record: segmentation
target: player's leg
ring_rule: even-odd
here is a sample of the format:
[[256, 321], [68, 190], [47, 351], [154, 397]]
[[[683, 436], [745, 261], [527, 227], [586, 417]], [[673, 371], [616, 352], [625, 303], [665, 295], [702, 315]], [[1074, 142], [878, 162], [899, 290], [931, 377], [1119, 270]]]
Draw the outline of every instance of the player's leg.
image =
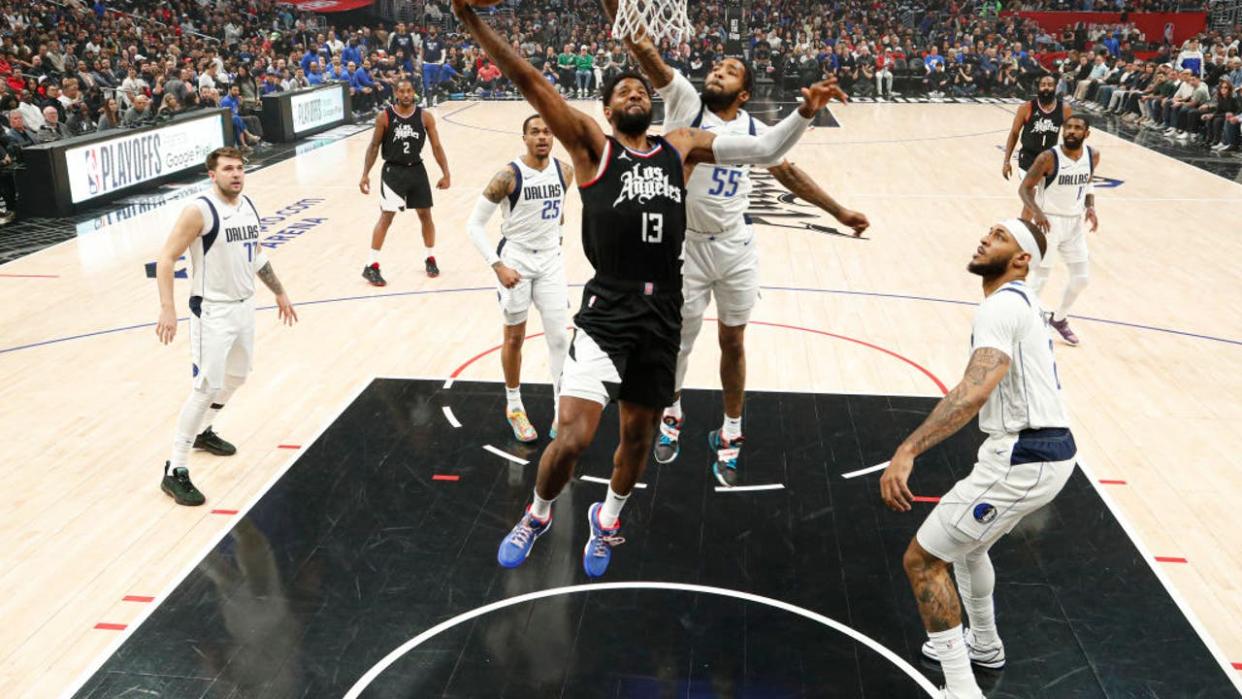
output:
[[688, 365], [688, 359], [701, 328], [704, 315], [711, 297], [713, 277], [712, 273], [710, 241], [700, 241], [687, 237], [684, 246], [683, 279], [683, 305], [681, 311], [682, 320], [679, 349], [675, 371], [673, 403], [664, 410], [660, 427], [660, 433], [654, 448], [654, 457], [658, 463], [669, 463], [678, 457], [680, 434], [685, 420], [680, 401], [680, 395]]
[[613, 547], [625, 541], [619, 536], [621, 527], [620, 514], [632, 491], [644, 472], [661, 413], [661, 408], [621, 400], [619, 404], [619, 443], [614, 453], [613, 469], [607, 494], [604, 501], [593, 504], [588, 511], [588, 522], [591, 533], [583, 553], [583, 569], [589, 577], [599, 577], [605, 573], [610, 562]]
[[903, 566], [907, 574], [930, 645], [936, 658], [941, 664], [946, 683], [946, 696], [975, 699], [984, 697], [973, 674], [961, 620], [961, 606], [949, 569], [945, 554], [932, 554], [920, 542], [923, 530], [912, 539], [903, 557]]
[[1051, 272], [1055, 256], [1054, 251], [1056, 247], [1058, 232], [1056, 225], [1056, 217], [1050, 217], [1050, 229], [1047, 235], [1047, 247], [1046, 252], [1043, 256], [1040, 263], [1036, 268], [1029, 270], [1025, 283], [1038, 297], [1046, 284]]
[[222, 386], [216, 392], [206, 414], [194, 443], [194, 448], [203, 449], [217, 455], [229, 456], [236, 453], [236, 447], [219, 437], [212, 428], [215, 419], [239, 387], [244, 383], [252, 368], [254, 346], [255, 304], [253, 297], [240, 303], [222, 305], [221, 321], [226, 324], [233, 341], [226, 354]]
[[532, 503], [523, 517], [501, 542], [497, 557], [500, 566], [511, 568], [518, 566], [528, 557], [536, 539], [546, 531], [551, 523], [553, 502], [568, 482], [579, 458], [594, 438], [603, 409], [611, 398], [608, 386], [620, 385], [621, 375], [612, 360], [584, 330], [575, 331], [562, 377], [557, 439], [548, 445], [540, 460]]
[[531, 424], [522, 401], [520, 388], [522, 352], [526, 329], [526, 323], [531, 303], [532, 281], [529, 277], [530, 270], [517, 259], [511, 245], [501, 248], [502, 263], [516, 270], [523, 278], [511, 288], [498, 287], [498, 295], [504, 323], [501, 361], [505, 382], [506, 403], [505, 415], [516, 439], [524, 443], [533, 442], [539, 436]]
[[553, 422], [548, 434], [550, 439], [556, 439], [559, 410], [560, 383], [566, 356], [568, 352], [570, 336], [568, 328], [570, 304], [563, 255], [558, 251], [549, 254], [543, 264], [543, 271], [532, 279], [532, 299], [541, 316], [548, 353], [548, 361], [550, 377], [553, 388], [554, 412]]
[[716, 243], [716, 267], [721, 271], [714, 286], [718, 319], [718, 339], [721, 352], [720, 373], [724, 404], [724, 414], [721, 427], [709, 434], [709, 446], [715, 453], [712, 467], [713, 475], [722, 485], [731, 486], [738, 482], [738, 463], [743, 440], [742, 423], [746, 370], [746, 360], [744, 342], [746, 326], [759, 297], [759, 274], [757, 244], [749, 227], [744, 237]]
[[401, 168], [390, 167], [386, 162], [381, 169], [379, 185], [379, 197], [380, 215], [373, 228], [369, 257], [363, 271], [363, 277], [374, 286], [385, 286], [386, 282], [380, 272], [380, 254], [387, 235], [396, 213], [405, 209], [405, 190], [406, 184], [401, 177]]
[[1065, 217], [1058, 224], [1063, 229], [1056, 247], [1067, 265], [1068, 278], [1061, 302], [1051, 319], [1051, 324], [1068, 344], [1075, 346], [1079, 344], [1079, 339], [1069, 326], [1068, 315], [1070, 309], [1078, 297], [1089, 284], [1089, 257], [1084, 223], [1082, 219]]
[[192, 389], [179, 414], [172, 444], [170, 457], [165, 463], [161, 489], [179, 504], [194, 506], [203, 504], [205, 498], [189, 479], [188, 456], [213, 401], [224, 382], [227, 355], [233, 342], [233, 337], [219, 317], [209, 311], [205, 315], [201, 297], [192, 297], [190, 302], [191, 314], [189, 323], [192, 360]]

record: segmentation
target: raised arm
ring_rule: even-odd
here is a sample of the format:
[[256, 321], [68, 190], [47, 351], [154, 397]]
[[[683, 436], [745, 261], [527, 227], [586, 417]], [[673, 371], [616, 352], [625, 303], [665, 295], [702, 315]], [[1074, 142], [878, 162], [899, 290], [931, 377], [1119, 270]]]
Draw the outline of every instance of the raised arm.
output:
[[1046, 234], [1050, 229], [1050, 223], [1042, 210], [1036, 202], [1035, 191], [1040, 182], [1048, 173], [1052, 171], [1054, 156], [1050, 151], [1043, 151], [1036, 159], [1019, 188], [1019, 195], [1025, 207], [1032, 212], [1032, 221]]
[[1000, 350], [989, 347], [981, 347], [973, 352], [962, 380], [935, 407], [928, 417], [898, 448], [880, 481], [882, 498], [890, 508], [899, 511], [909, 511], [913, 499], [906, 483], [915, 458], [958, 431], [977, 415], [993, 390], [1004, 377], [1011, 363], [1010, 357]]
[[1002, 172], [1004, 179], [1008, 180], [1012, 172], [1012, 166], [1011, 161], [1014, 150], [1019, 140], [1022, 127], [1029, 117], [1030, 111], [1030, 103], [1028, 102], [1019, 107], [1012, 122], [1005, 149]]
[[182, 211], [163, 247], [156, 261], [156, 276], [160, 305], [160, 312], [156, 329], [157, 336], [162, 344], [169, 344], [175, 338], [177, 321], [175, 308], [174, 287], [174, 270], [176, 262], [186, 251], [194, 240], [201, 234], [203, 225], [203, 216], [197, 204], [191, 204]]
[[831, 215], [841, 223], [852, 228], [856, 237], [861, 236], [870, 225], [868, 218], [863, 214], [843, 207], [813, 180], [810, 175], [794, 164], [787, 160], [778, 165], [768, 168], [769, 172], [789, 191], [800, 198], [820, 208]]
[[387, 110], [383, 110], [377, 115], [371, 140], [366, 151], [363, 173], [359, 185], [360, 190], [364, 195], [369, 193], [370, 189], [369, 180], [369, 174], [378, 156], [384, 137], [388, 123]]
[[451, 183], [448, 163], [446, 154], [441, 144], [434, 116], [428, 110], [422, 110], [422, 120], [436, 161], [442, 172], [442, 177], [437, 184], [437, 189], [448, 189]]
[[664, 136], [682, 155], [687, 166], [698, 163], [747, 164], [762, 165], [780, 161], [806, 130], [815, 114], [825, 106], [831, 96], [839, 96], [843, 101], [847, 98], [837, 85], [834, 77], [802, 89], [803, 100], [798, 109], [760, 136], [738, 135], [717, 135], [709, 131], [688, 128], [678, 129]]
[[569, 152], [573, 159], [580, 183], [585, 183], [594, 177], [606, 143], [605, 135], [596, 122], [586, 114], [570, 107], [552, 85], [527, 61], [514, 52], [510, 44], [485, 23], [465, 0], [453, 0], [453, 9], [465, 27], [488, 54], [506, 77], [513, 82], [523, 96], [542, 117], [555, 136]]
[[[623, 41], [638, 63], [642, 72], [649, 78], [656, 89], [662, 89], [671, 83], [674, 78], [674, 72], [662, 59], [654, 42], [645, 33], [636, 38], [626, 37]], [[618, 9], [618, 0], [600, 0], [605, 13], [610, 23], [615, 21]]]

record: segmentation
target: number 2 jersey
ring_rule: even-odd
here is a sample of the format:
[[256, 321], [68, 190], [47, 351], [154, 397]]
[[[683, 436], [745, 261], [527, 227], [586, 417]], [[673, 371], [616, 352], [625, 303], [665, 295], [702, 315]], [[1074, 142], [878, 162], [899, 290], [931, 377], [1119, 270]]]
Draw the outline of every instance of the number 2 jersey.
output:
[[390, 105], [386, 108], [388, 124], [384, 134], [381, 151], [383, 160], [387, 163], [410, 166], [422, 163], [421, 152], [426, 141], [426, 131], [422, 118], [421, 107], [416, 107], [409, 116], [403, 117], [398, 114], [395, 107]]
[[198, 208], [204, 220], [198, 237], [194, 239], [189, 248], [192, 271], [191, 295], [210, 301], [230, 302], [243, 300], [253, 296], [255, 289], [255, 273], [268, 262], [260, 244], [260, 219], [250, 198], [240, 194], [232, 206], [219, 198], [214, 190], [196, 200], [192, 205]]

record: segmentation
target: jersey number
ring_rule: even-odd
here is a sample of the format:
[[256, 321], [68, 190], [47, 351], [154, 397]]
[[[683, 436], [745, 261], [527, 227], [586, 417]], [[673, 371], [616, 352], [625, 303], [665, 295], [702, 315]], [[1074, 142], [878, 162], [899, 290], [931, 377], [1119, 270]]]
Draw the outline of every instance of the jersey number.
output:
[[722, 196], [727, 198], [732, 197], [737, 193], [738, 187], [738, 181], [743, 171], [737, 169], [716, 167], [712, 173], [713, 186], [707, 193], [711, 196]]
[[658, 244], [662, 242], [663, 236], [663, 214], [659, 213], [643, 212], [643, 228], [642, 233], [643, 241], [647, 243]]
[[560, 215], [560, 200], [555, 199], [551, 200], [546, 200], [540, 217], [544, 220], [550, 220], [557, 219]]
[[254, 258], [254, 254], [260, 244], [256, 242], [246, 242], [242, 244], [245, 246], [247, 252], [248, 262], [253, 262]]
[[409, 141], [403, 141], [402, 145], [404, 154], [409, 154], [411, 145]]

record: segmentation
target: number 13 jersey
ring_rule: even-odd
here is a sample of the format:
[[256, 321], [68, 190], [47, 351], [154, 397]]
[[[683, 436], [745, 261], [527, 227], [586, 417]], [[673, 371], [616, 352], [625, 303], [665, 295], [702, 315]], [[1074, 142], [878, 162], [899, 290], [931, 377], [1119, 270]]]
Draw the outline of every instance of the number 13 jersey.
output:
[[656, 282], [664, 286], [673, 285], [680, 291], [683, 246], [686, 224], [684, 172], [679, 153], [660, 136], [649, 136], [652, 149], [642, 153], [626, 148], [609, 135], [598, 172], [592, 181], [580, 187], [583, 209], [582, 237], [584, 251], [599, 278], [621, 281]]

